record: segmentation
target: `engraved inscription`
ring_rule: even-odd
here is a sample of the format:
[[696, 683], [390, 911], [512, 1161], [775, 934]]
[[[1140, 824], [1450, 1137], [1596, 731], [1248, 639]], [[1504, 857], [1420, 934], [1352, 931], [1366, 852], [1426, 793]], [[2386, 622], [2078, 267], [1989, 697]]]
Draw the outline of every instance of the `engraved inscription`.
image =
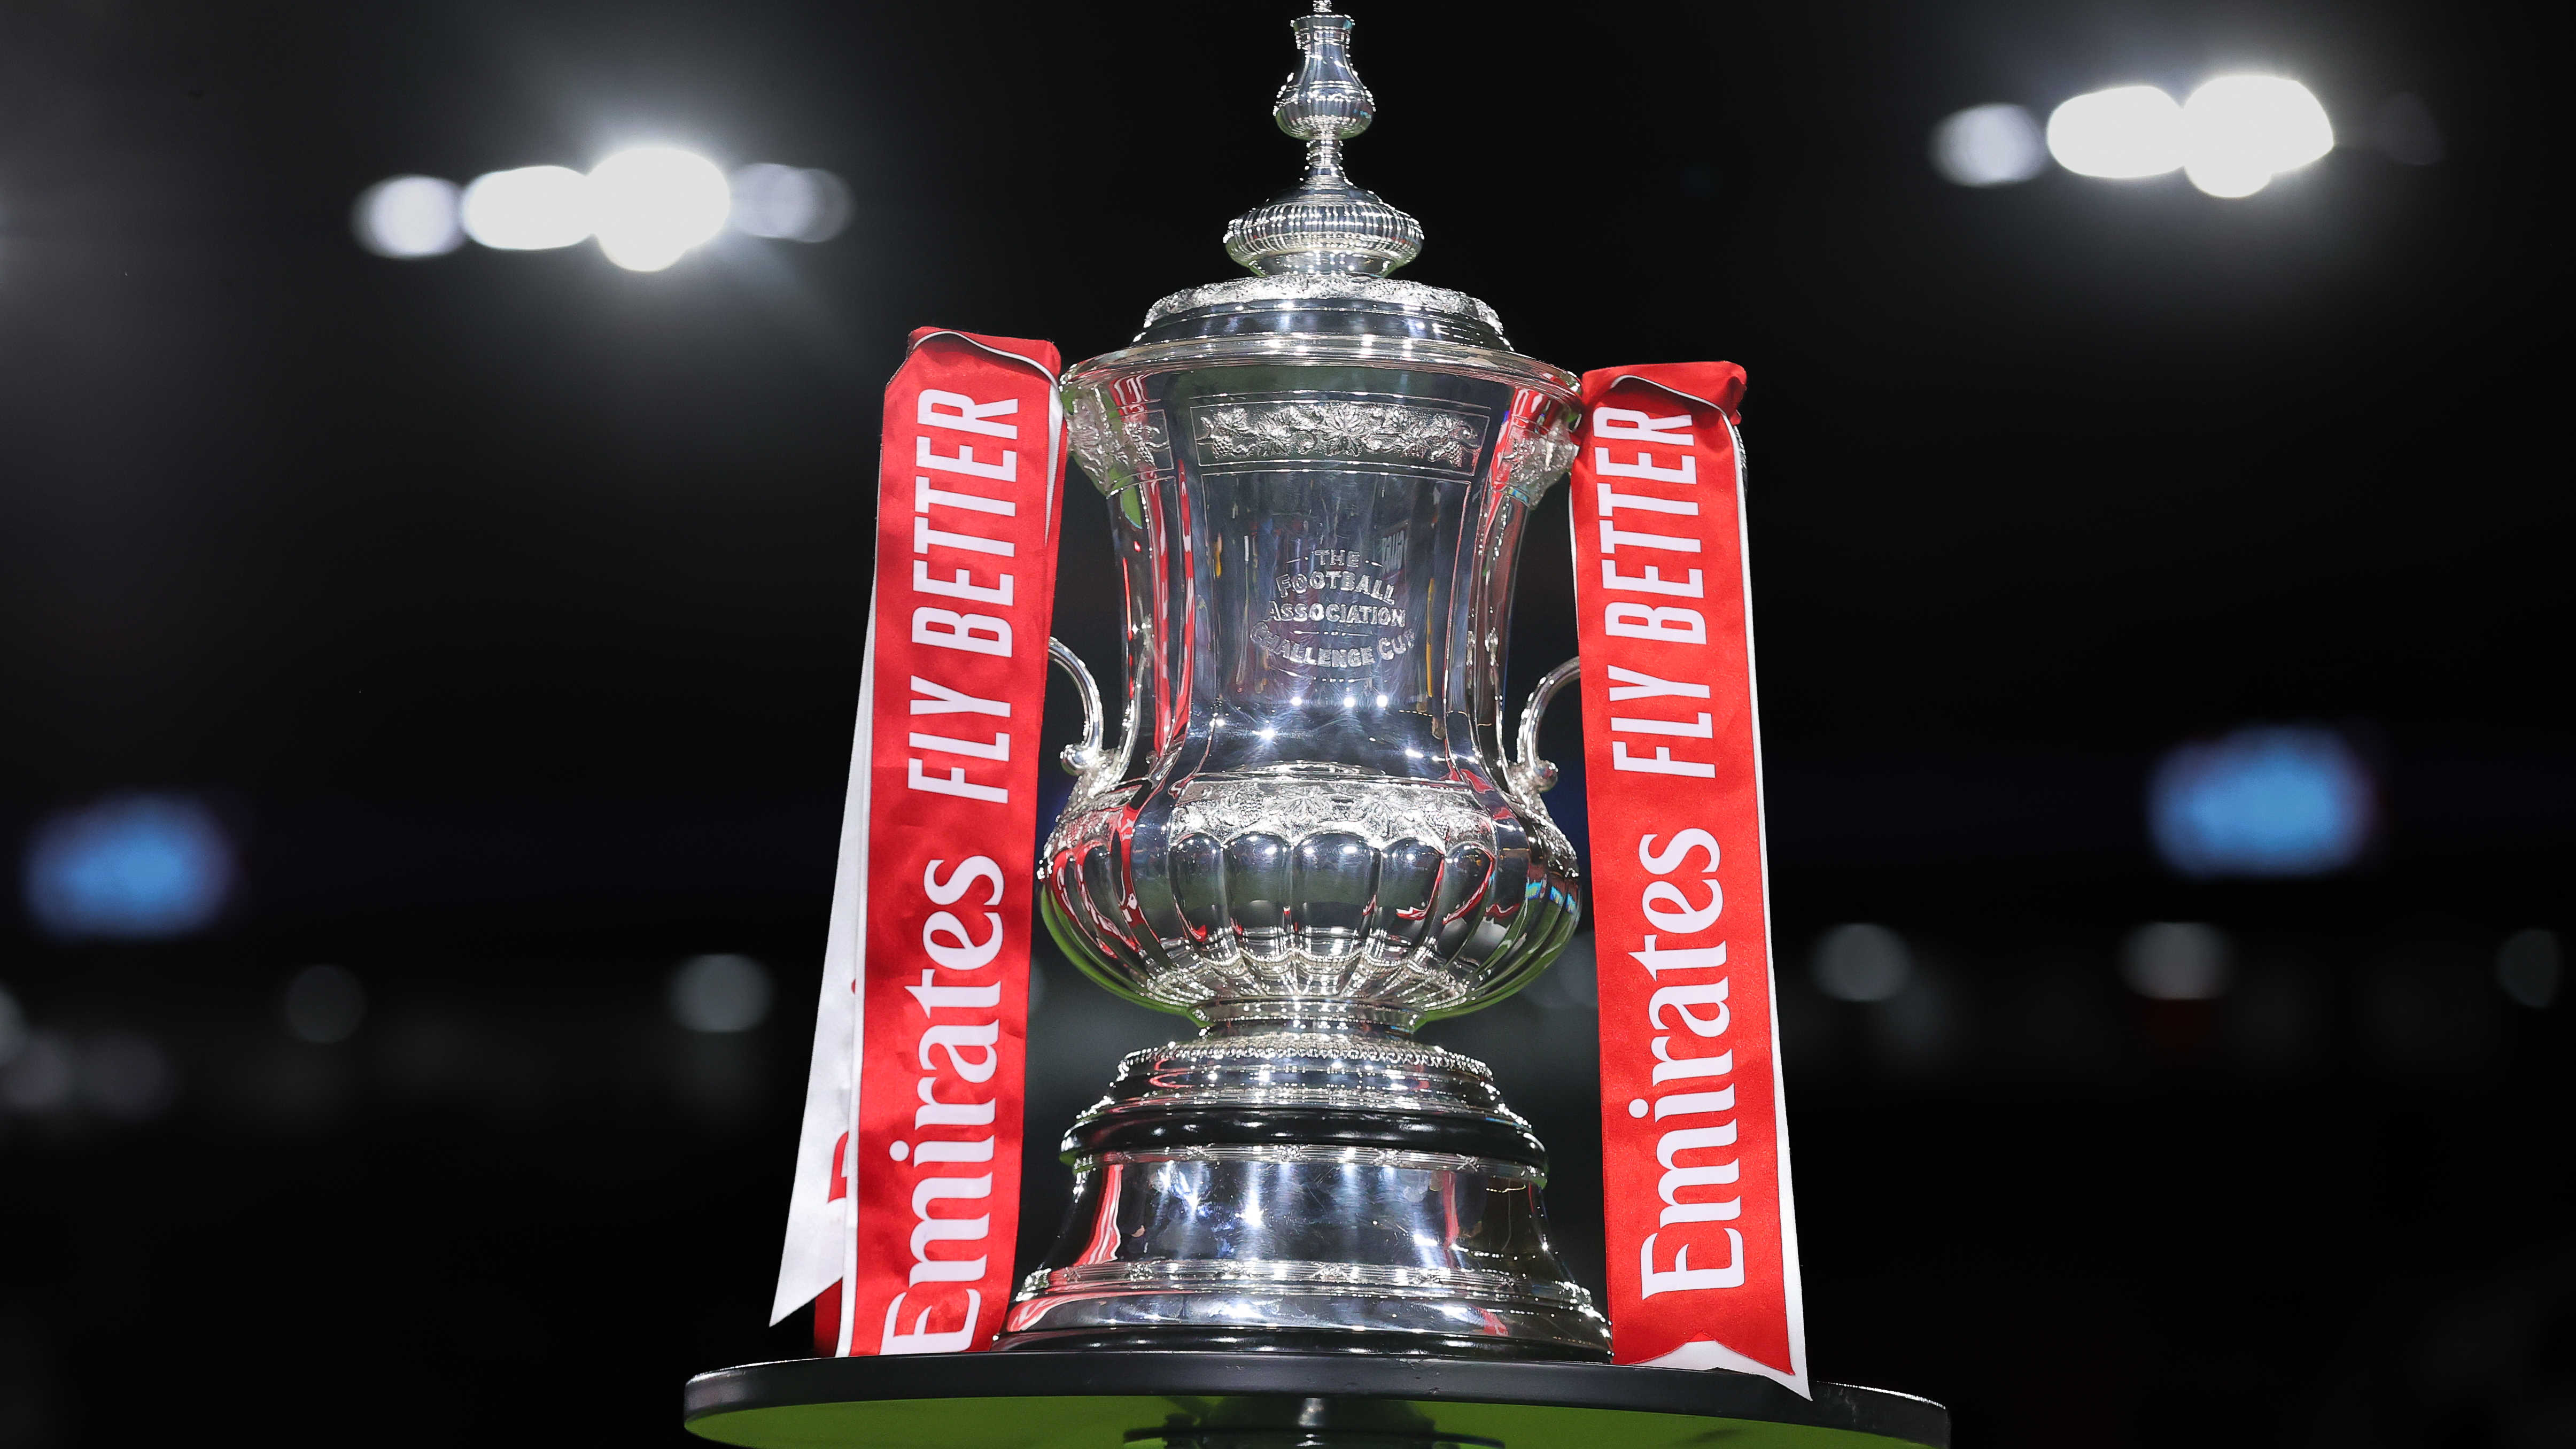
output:
[[1400, 571], [1365, 558], [1359, 551], [1327, 548], [1287, 560], [1273, 582], [1274, 596], [1262, 602], [1262, 620], [1251, 633], [1256, 646], [1281, 662], [1306, 669], [1369, 669], [1411, 653], [1420, 635], [1402, 595]]

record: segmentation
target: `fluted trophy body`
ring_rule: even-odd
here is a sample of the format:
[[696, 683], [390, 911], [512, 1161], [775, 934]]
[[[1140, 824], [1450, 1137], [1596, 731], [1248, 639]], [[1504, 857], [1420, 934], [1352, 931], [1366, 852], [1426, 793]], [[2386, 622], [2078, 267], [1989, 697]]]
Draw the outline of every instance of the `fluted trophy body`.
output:
[[1477, 1062], [1409, 1039], [1422, 1020], [1487, 1005], [1526, 984], [1559, 953], [1578, 921], [1575, 855], [1539, 801], [1545, 767], [1506, 754], [1504, 660], [1515, 566], [1529, 511], [1571, 463], [1574, 378], [1510, 350], [1491, 311], [1470, 297], [1381, 276], [1419, 249], [1419, 226], [1341, 175], [1339, 143], [1366, 126], [1374, 105], [1348, 66], [1346, 18], [1321, 12], [1297, 22], [1305, 63], [1281, 96], [1281, 126], [1311, 141], [1306, 185], [1237, 220], [1228, 249], [1262, 274], [1167, 297], [1130, 347], [1077, 365], [1064, 380], [1074, 457], [1105, 497], [1124, 580], [1125, 712], [1119, 740], [1081, 753], [1077, 788], [1042, 848], [1040, 909], [1065, 952], [1110, 990], [1199, 1021], [1201, 1037], [1133, 1056], [1064, 1142], [1077, 1190], [1062, 1240], [1017, 1295], [1004, 1346], [1324, 1346], [1548, 1356], [1605, 1357], [1606, 1326], [1548, 1247], [1540, 1198], [1546, 1155]]
[[[1352, 341], [1281, 331], [1278, 350], [1224, 363], [1190, 356], [1197, 338], [1153, 342], [1079, 367], [1069, 383], [1076, 456], [1105, 492], [1125, 577], [1128, 694], [1136, 714], [1123, 754], [1087, 776], [1046, 847], [1045, 911], [1059, 939], [1094, 976], [1130, 997], [1216, 1023], [1413, 1025], [1508, 995], [1557, 952], [1575, 924], [1572, 851], [1534, 798], [1520, 798], [1505, 774], [1502, 640], [1508, 635], [1512, 568], [1534, 495], [1563, 468], [1572, 398], [1564, 382], [1531, 364], [1514, 371], [1455, 343], [1390, 366], [1384, 334]], [[1324, 326], [1311, 303], [1254, 314], [1270, 327]]]

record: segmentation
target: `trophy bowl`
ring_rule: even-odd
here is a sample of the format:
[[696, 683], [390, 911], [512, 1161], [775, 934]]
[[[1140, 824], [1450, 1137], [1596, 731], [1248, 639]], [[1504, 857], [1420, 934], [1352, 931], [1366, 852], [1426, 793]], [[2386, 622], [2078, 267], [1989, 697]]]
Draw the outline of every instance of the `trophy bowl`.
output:
[[1513, 569], [1529, 508], [1571, 459], [1572, 378], [1513, 353], [1462, 295], [1379, 280], [1362, 295], [1312, 296], [1313, 282], [1250, 279], [1172, 298], [1133, 347], [1078, 365], [1066, 380], [1075, 456], [1106, 496], [1126, 593], [1126, 736], [1084, 775], [1044, 848], [1042, 908], [1057, 939], [1091, 975], [1131, 998], [1213, 1023], [1377, 1024], [1401, 1028], [1489, 1003], [1527, 983], [1562, 947], [1578, 920], [1575, 855], [1540, 803], [1505, 768], [1502, 695]]

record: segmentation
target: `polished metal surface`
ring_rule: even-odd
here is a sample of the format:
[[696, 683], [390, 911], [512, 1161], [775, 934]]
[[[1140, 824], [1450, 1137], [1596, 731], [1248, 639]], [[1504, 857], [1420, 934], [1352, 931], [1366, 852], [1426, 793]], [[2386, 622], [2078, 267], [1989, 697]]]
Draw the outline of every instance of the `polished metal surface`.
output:
[[[1111, 523], [1128, 588], [1128, 692], [1135, 723], [1066, 809], [1046, 847], [1043, 910], [1061, 942], [1090, 973], [1133, 998], [1211, 1021], [1308, 1014], [1309, 1000], [1334, 1001], [1400, 1027], [1485, 1004], [1521, 987], [1559, 951], [1577, 923], [1574, 857], [1540, 803], [1506, 774], [1503, 660], [1513, 569], [1534, 492], [1552, 478], [1511, 468], [1521, 434], [1563, 429], [1571, 404], [1542, 390], [1474, 376], [1322, 362], [1299, 366], [1253, 362], [1158, 371], [1076, 369], [1074, 417], [1098, 419], [1121, 393], [1135, 398], [1133, 429], [1119, 431], [1144, 464], [1112, 498]], [[1085, 466], [1114, 477], [1124, 463], [1094, 429], [1074, 439]]]
[[[1255, 308], [1310, 299], [1329, 299], [1343, 303], [1381, 303], [1388, 307], [1476, 325], [1483, 333], [1465, 333], [1459, 340], [1505, 346], [1501, 321], [1489, 305], [1467, 294], [1401, 279], [1322, 273], [1233, 278], [1186, 289], [1167, 296], [1149, 309], [1144, 325], [1148, 333], [1182, 314], [1205, 315], [1230, 305]], [[1323, 324], [1327, 319], [1319, 315], [1309, 325]]]
[[1050, 636], [1048, 643], [1050, 662], [1069, 677], [1076, 690], [1083, 717], [1082, 734], [1077, 743], [1065, 747], [1059, 757], [1065, 771], [1082, 778], [1102, 767], [1108, 758], [1103, 746], [1104, 726], [1100, 696], [1096, 683], [1077, 655], [1059, 640]]
[[[1550, 705], [1562, 689], [1579, 677], [1580, 659], [1576, 658], [1564, 661], [1543, 675], [1524, 707], [1517, 736], [1518, 757], [1506, 768], [1513, 785], [1526, 795], [1533, 796], [1547, 792], [1558, 782], [1558, 768], [1538, 754], [1538, 732]], [[1095, 704], [1085, 741], [1095, 747], [1099, 736]]]
[[1085, 738], [1065, 759], [1081, 778], [1042, 850], [1039, 907], [1055, 937], [1083, 970], [1123, 996], [1195, 1018], [1209, 1035], [1132, 1057], [1064, 1142], [1077, 1190], [1062, 1239], [1014, 1300], [1005, 1347], [1368, 1337], [1394, 1350], [1606, 1357], [1607, 1326], [1547, 1247], [1540, 1200], [1545, 1154], [1478, 1063], [1406, 1039], [1424, 1019], [1476, 1009], [1527, 985], [1561, 950], [1579, 920], [1575, 854], [1538, 799], [1551, 768], [1506, 751], [1504, 655], [1515, 566], [1530, 511], [1573, 461], [1574, 377], [1510, 350], [1492, 310], [1465, 295], [1384, 278], [1419, 248], [1419, 226], [1341, 177], [1339, 145], [1366, 127], [1375, 104], [1348, 65], [1349, 20], [1321, 9], [1294, 22], [1303, 62], [1279, 99], [1279, 124], [1310, 142], [1307, 182], [1229, 230], [1229, 249], [1261, 275], [1166, 297], [1131, 346], [1076, 365], [1064, 379], [1072, 452], [1105, 497], [1125, 587], [1125, 722], [1111, 744], [1087, 692]]
[[1419, 222], [1350, 182], [1342, 170], [1342, 145], [1367, 129], [1375, 117], [1375, 101], [1350, 64], [1350, 19], [1322, 7], [1293, 23], [1302, 62], [1280, 91], [1273, 112], [1281, 131], [1308, 141], [1308, 173], [1299, 187], [1233, 220], [1224, 239], [1230, 257], [1259, 274], [1332, 273], [1382, 275], [1414, 259], [1422, 245]]
[[1025, 1281], [1005, 1329], [1019, 1347], [1040, 1347], [1090, 1335], [1161, 1331], [1403, 1334], [1422, 1339], [1502, 1341], [1554, 1356], [1596, 1356], [1606, 1345], [1606, 1325], [1552, 1254], [1543, 1229], [1544, 1151], [1523, 1120], [1504, 1105], [1482, 1063], [1398, 1036], [1296, 1030], [1202, 1038], [1129, 1055], [1108, 1095], [1079, 1118], [1065, 1140], [1077, 1187], [1064, 1232], [1046, 1262]]
[[1124, 1059], [1109, 1093], [1076, 1120], [1072, 1140], [1079, 1144], [1124, 1143], [1121, 1131], [1129, 1122], [1166, 1119], [1171, 1109], [1329, 1107], [1453, 1118], [1490, 1126], [1498, 1144], [1486, 1150], [1538, 1165], [1543, 1151], [1522, 1120], [1502, 1103], [1488, 1068], [1474, 1059], [1391, 1033], [1355, 1034], [1311, 1029], [1255, 1034], [1214, 1035], [1134, 1053]]

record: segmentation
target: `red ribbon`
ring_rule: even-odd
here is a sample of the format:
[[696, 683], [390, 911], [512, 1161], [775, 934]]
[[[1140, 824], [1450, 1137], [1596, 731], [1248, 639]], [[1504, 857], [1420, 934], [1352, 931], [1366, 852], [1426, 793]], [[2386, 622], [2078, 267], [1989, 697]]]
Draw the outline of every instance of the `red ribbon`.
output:
[[878, 507], [877, 567], [863, 697], [864, 855], [853, 1138], [834, 1144], [831, 1198], [854, 1176], [856, 1217], [842, 1216], [848, 1255], [841, 1281], [817, 1300], [816, 1345], [825, 1354], [951, 1352], [988, 1347], [1009, 1303], [1018, 1210], [1038, 757], [1064, 466], [1055, 348], [1045, 343], [922, 328], [886, 393]]
[[[887, 394], [877, 571], [852, 803], [781, 1297], [791, 1304], [817, 1279], [815, 1223], [831, 1224], [845, 1267], [815, 1305], [818, 1352], [945, 1352], [988, 1346], [1008, 1304], [1018, 1196], [1037, 757], [1063, 464], [1052, 346], [924, 328]], [[1619, 1361], [1758, 1372], [1807, 1393], [1798, 1267], [1773, 991], [1739, 443], [1733, 425], [1744, 374], [1728, 363], [1604, 369], [1582, 379], [1587, 416], [1573, 481], [1600, 1000], [1610, 1311]]]
[[1572, 483], [1599, 1004], [1610, 1321], [1618, 1362], [1759, 1372], [1806, 1394], [1806, 1361], [1772, 970], [1740, 443], [1733, 424], [1745, 374], [1731, 363], [1609, 368], [1582, 377], [1586, 417]]

